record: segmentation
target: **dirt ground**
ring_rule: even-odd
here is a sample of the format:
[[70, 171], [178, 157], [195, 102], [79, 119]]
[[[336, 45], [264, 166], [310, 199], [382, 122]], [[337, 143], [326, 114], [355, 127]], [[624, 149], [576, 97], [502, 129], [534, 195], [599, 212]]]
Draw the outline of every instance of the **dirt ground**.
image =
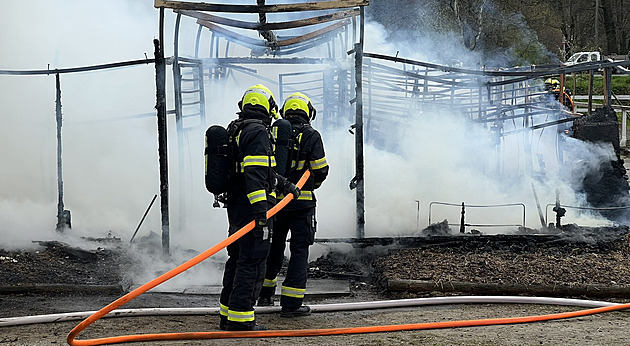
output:
[[[621, 345], [630, 343], [630, 335], [626, 332], [630, 326], [630, 317], [627, 312], [612, 312], [597, 315], [564, 320], [526, 324], [380, 333], [371, 334], [289, 338], [249, 339], [245, 341], [236, 339], [226, 340], [199, 340], [133, 343], [139, 345], [271, 345], [293, 345], [297, 344], [324, 345], [543, 345]], [[259, 322], [273, 329], [327, 328], [416, 323], [468, 319], [524, 316], [571, 311], [579, 308], [533, 305], [520, 305], [483, 304], [479, 305], [446, 305], [411, 308], [325, 313], [315, 313], [310, 316], [297, 319], [285, 319], [276, 315], [258, 315]], [[218, 316], [161, 316], [155, 317], [113, 318], [100, 321], [89, 327], [78, 339], [130, 334], [151, 333], [217, 331]], [[64, 322], [32, 325], [1, 327], [0, 345], [64, 345], [67, 333], [79, 322]], [[98, 309], [117, 297], [72, 297], [56, 298], [10, 297], [25, 305], [48, 305], [45, 310], [67, 310]], [[175, 301], [185, 306], [200, 304], [199, 299], [203, 300], [203, 304], [212, 306], [216, 303], [213, 298], [187, 297], [145, 297], [143, 303], [149, 306], [170, 305]], [[375, 297], [358, 295], [343, 301], [368, 300]]]
[[[576, 283], [593, 282], [621, 285], [629, 284], [627, 226], [605, 231], [597, 229], [598, 238], [585, 236], [589, 231], [582, 230], [580, 241], [573, 237], [539, 238], [518, 237], [495, 242], [454, 239], [440, 245], [432, 244], [405, 249], [390, 249], [373, 259], [367, 273], [354, 254], [330, 254], [312, 263], [311, 277], [323, 277], [334, 274], [351, 278], [351, 295], [346, 297], [307, 299], [306, 304], [324, 304], [450, 295], [444, 292], [387, 292], [383, 283], [390, 279], [452, 280], [474, 282], [555, 282]], [[87, 252], [57, 243], [43, 243], [39, 251], [0, 251], [0, 275], [4, 291], [0, 295], [0, 318], [83, 311], [95, 311], [119, 298], [123, 293], [91, 290], [77, 291], [29, 290], [36, 285], [49, 288], [51, 284], [70, 283], [80, 287], [102, 287], [122, 281], [130, 264], [115, 246]], [[630, 316], [628, 312], [612, 312], [570, 319], [526, 324], [315, 337], [254, 339], [199, 340], [133, 343], [139, 345], [291, 345], [307, 343], [313, 345], [611, 345], [630, 344]], [[296, 319], [281, 318], [278, 314], [257, 314], [259, 322], [274, 330], [313, 328], [328, 328], [399, 324], [537, 315], [579, 310], [575, 307], [522, 304], [456, 304], [407, 308], [319, 313]], [[109, 318], [97, 322], [81, 334], [78, 339], [148, 333], [218, 331], [218, 316], [158, 316], [144, 317]], [[63, 345], [67, 334], [79, 321], [0, 327], [0, 345]], [[218, 297], [211, 295], [193, 295], [146, 293], [121, 308], [174, 307], [217, 307]], [[568, 234], [578, 230], [567, 227]], [[609, 301], [625, 302], [624, 300], [598, 299]]]

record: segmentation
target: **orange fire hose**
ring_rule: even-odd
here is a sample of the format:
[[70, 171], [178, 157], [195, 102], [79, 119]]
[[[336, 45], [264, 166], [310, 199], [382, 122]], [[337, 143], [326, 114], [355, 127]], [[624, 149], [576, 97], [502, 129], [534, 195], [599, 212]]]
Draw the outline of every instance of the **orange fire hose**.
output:
[[[250, 231], [255, 227], [255, 221], [252, 221], [239, 230], [214, 246], [184, 263], [137, 288], [111, 303], [84, 320], [71, 330], [67, 337], [67, 341], [69, 345], [97, 345], [117, 343], [121, 342], [120, 339], [126, 337], [116, 337], [106, 338], [106, 341], [88, 340], [75, 340], [76, 336], [87, 327], [106, 315], [113, 310], [120, 307], [151, 289], [176, 276], [207, 259], [234, 242]], [[289, 194], [267, 212], [267, 218], [270, 218], [287, 205], [293, 198], [293, 194]], [[310, 176], [310, 171], [306, 170], [296, 185], [301, 189]], [[140, 341], [145, 339], [123, 341], [123, 342]], [[151, 338], [148, 340], [156, 340]]]
[[132, 335], [77, 341], [72, 345], [98, 345], [129, 342], [204, 339], [252, 338], [281, 337], [300, 337], [340, 335], [385, 332], [455, 328], [464, 327], [527, 323], [584, 316], [598, 313], [622, 310], [630, 308], [630, 303], [591, 309], [569, 312], [534, 316], [503, 318], [434, 322], [411, 324], [340, 328], [318, 329], [288, 330], [246, 331], [196, 332]]
[[[435, 322], [411, 324], [318, 329], [286, 330], [195, 332], [128, 335], [82, 340], [75, 340], [76, 336], [86, 328], [113, 310], [123, 305], [151, 289], [192, 267], [213, 255], [239, 238], [254, 228], [254, 220], [235, 233], [213, 247], [179, 266], [139, 287], [111, 303], [79, 323], [67, 336], [67, 343], [72, 346], [89, 346], [132, 342], [205, 339], [252, 338], [322, 336], [418, 330], [497, 325], [527, 323], [570, 318], [590, 315], [600, 313], [630, 309], [630, 303], [582, 310], [570, 312], [533, 316]], [[268, 219], [289, 203], [293, 196], [289, 195], [267, 212]], [[307, 170], [296, 186], [301, 188], [311, 174]]]

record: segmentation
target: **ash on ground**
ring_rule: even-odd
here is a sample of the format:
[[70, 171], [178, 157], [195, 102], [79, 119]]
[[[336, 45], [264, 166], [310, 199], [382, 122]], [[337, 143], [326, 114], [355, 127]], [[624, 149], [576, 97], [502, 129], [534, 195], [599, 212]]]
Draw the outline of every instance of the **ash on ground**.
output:
[[505, 235], [481, 235], [463, 234], [448, 232], [449, 235], [427, 237], [426, 243], [415, 248], [393, 250], [390, 254], [378, 258], [373, 262], [375, 281], [380, 284], [389, 279], [425, 280], [437, 282], [461, 282], [539, 285], [579, 285], [592, 284], [616, 286], [630, 284], [630, 229], [626, 226], [594, 227], [580, 227], [576, 225], [567, 225], [559, 228], [551, 228], [532, 234], [532, 230], [524, 229], [515, 234]]
[[[543, 230], [521, 229], [518, 233], [501, 235], [465, 234], [449, 231], [442, 223], [425, 232], [433, 235], [419, 237], [412, 247], [408, 246], [376, 247], [377, 246], [356, 247], [350, 252], [331, 252], [309, 263], [309, 278], [314, 279], [336, 278], [373, 283], [376, 290], [380, 281], [390, 279], [432, 280], [438, 282], [458, 281], [465, 282], [519, 284], [577, 284], [630, 285], [630, 229], [626, 226], [589, 228], [570, 225]], [[3, 279], [3, 286], [39, 285], [48, 284], [81, 285], [121, 285], [130, 271], [134, 270], [133, 256], [128, 253], [128, 246], [113, 243], [95, 250], [83, 250], [58, 242], [40, 242], [40, 249], [15, 251], [0, 250], [0, 275]]]

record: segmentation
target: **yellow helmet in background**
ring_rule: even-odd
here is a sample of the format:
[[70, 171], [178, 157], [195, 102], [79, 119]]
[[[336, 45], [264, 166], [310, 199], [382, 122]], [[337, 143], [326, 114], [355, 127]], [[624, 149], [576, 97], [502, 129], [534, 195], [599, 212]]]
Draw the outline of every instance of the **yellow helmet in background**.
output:
[[293, 115], [292, 113], [304, 116], [306, 120], [310, 121], [314, 120], [316, 115], [316, 111], [312, 104], [311, 100], [305, 95], [299, 92], [291, 94], [285, 101], [281, 109], [281, 115], [285, 117]]
[[257, 84], [249, 88], [245, 91], [241, 100], [238, 104], [241, 111], [247, 105], [258, 106], [262, 106], [270, 117], [278, 118], [277, 110], [278, 108], [276, 103], [274, 99], [273, 93], [265, 86], [261, 84]]
[[553, 90], [554, 89], [559, 89], [560, 85], [560, 81], [556, 79], [551, 78], [547, 78], [544, 83], [546, 88], [549, 89]]

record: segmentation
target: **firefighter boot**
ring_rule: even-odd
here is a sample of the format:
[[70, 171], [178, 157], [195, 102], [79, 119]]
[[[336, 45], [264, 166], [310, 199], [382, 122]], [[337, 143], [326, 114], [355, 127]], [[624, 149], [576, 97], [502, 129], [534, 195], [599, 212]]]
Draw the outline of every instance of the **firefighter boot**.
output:
[[256, 321], [244, 322], [228, 321], [227, 324], [227, 329], [225, 330], [232, 331], [258, 331], [267, 330], [267, 328], [263, 325], [257, 324]]
[[307, 316], [311, 314], [311, 310], [309, 306], [303, 305], [298, 308], [293, 310], [290, 310], [282, 308], [280, 316], [283, 317], [291, 318], [296, 317]]
[[227, 330], [228, 319], [227, 316], [220, 315], [219, 329], [222, 330]]
[[274, 306], [274, 301], [273, 297], [261, 297], [263, 296], [259, 297], [257, 304], [257, 306]]

